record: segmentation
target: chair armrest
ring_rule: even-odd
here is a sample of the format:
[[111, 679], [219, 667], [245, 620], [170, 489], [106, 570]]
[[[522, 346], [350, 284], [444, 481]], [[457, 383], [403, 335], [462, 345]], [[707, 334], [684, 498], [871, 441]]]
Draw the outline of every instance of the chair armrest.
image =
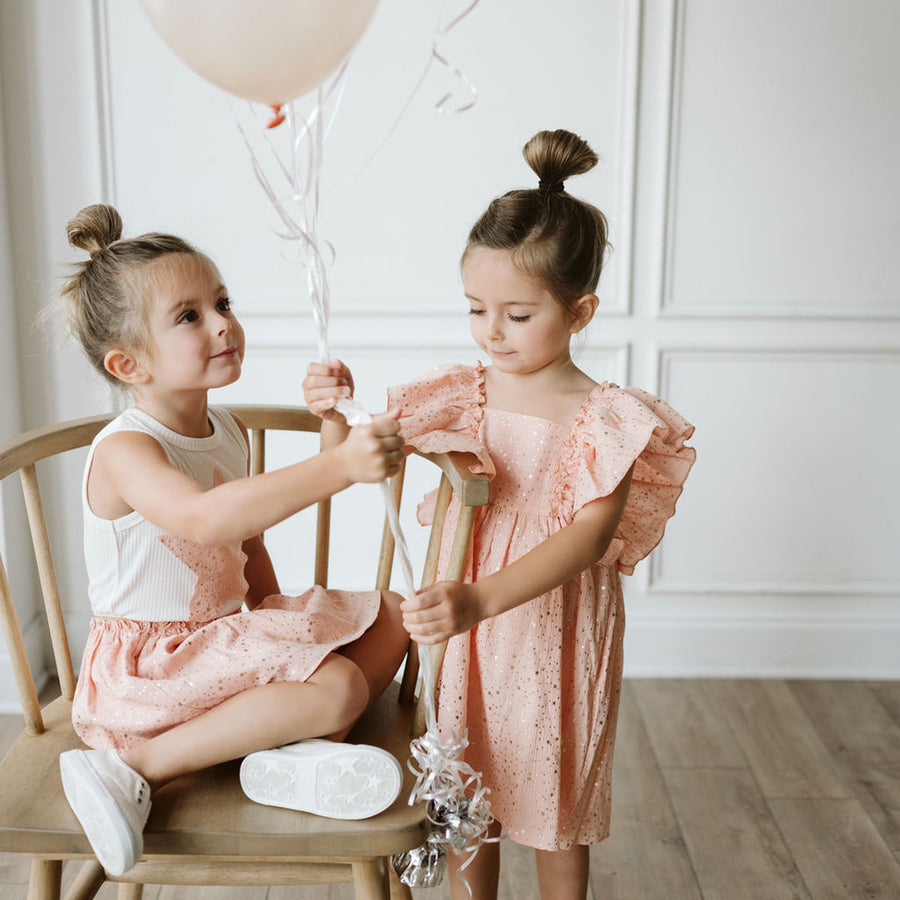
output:
[[448, 453], [426, 454], [415, 451], [416, 455], [420, 456], [436, 464], [443, 472], [450, 482], [454, 492], [463, 506], [483, 506], [489, 504], [490, 494], [490, 481], [486, 475], [471, 473], [469, 465], [476, 460], [471, 454], [457, 453]]
[[229, 404], [226, 408], [240, 419], [249, 430], [277, 430], [319, 432], [321, 427], [321, 420], [306, 408], [302, 406], [251, 404], [247, 405]]

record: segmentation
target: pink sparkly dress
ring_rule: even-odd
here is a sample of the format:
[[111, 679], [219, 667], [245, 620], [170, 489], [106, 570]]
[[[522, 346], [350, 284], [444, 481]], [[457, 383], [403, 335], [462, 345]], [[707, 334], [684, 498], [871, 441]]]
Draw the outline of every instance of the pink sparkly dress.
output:
[[305, 682], [331, 651], [359, 637], [374, 622], [380, 606], [380, 593], [327, 590], [317, 586], [298, 597], [271, 595], [252, 611], [241, 610], [248, 588], [244, 575], [245, 555], [238, 540], [221, 546], [204, 545], [170, 536], [135, 512], [112, 521], [93, 514], [87, 502], [87, 478], [96, 445], [115, 431], [138, 431], [152, 435], [163, 447], [170, 462], [206, 489], [247, 474], [247, 442], [229, 412], [212, 406], [208, 412], [215, 433], [207, 438], [193, 438], [175, 433], [138, 408], [125, 411], [97, 435], [89, 452], [82, 489], [85, 555], [89, 578], [89, 595], [93, 615], [73, 703], [73, 723], [84, 743], [96, 748], [125, 749], [193, 718], [238, 693], [271, 682]]
[[[572, 522], [581, 506], [610, 494], [634, 463], [629, 499], [616, 534], [602, 560], [557, 588], [449, 640], [439, 687], [439, 723], [469, 737], [466, 757], [491, 791], [492, 812], [512, 841], [551, 851], [602, 841], [609, 833], [612, 759], [622, 675], [622, 647], [625, 621], [620, 573], [628, 574], [659, 542], [696, 455], [685, 443], [694, 428], [662, 401], [639, 390], [603, 384], [590, 391], [570, 428], [541, 418], [485, 407], [484, 369], [478, 364], [443, 366], [389, 392], [389, 406], [402, 409], [401, 425], [407, 445], [425, 452], [463, 451], [475, 454], [479, 463], [472, 468], [492, 476], [490, 504], [478, 511], [465, 579], [472, 582], [500, 570]], [[431, 521], [427, 502], [419, 517]], [[443, 547], [442, 571], [450, 547]]]

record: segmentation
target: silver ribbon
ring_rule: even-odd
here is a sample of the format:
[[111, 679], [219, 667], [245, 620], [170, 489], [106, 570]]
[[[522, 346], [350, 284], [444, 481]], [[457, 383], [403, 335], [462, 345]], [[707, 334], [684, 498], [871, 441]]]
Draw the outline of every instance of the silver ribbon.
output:
[[408, 766], [417, 778], [409, 799], [410, 804], [421, 801], [427, 801], [426, 813], [432, 828], [425, 843], [414, 849], [392, 857], [392, 866], [402, 882], [411, 887], [429, 887], [440, 883], [446, 870], [447, 853], [451, 850], [456, 854], [469, 853], [468, 857], [458, 869], [458, 876], [471, 896], [471, 888], [461, 873], [470, 865], [483, 842], [498, 840], [486, 836], [493, 819], [488, 798], [489, 790], [481, 785], [481, 775], [461, 758], [469, 741], [451, 732], [443, 738], [435, 725], [410, 744], [411, 757]]

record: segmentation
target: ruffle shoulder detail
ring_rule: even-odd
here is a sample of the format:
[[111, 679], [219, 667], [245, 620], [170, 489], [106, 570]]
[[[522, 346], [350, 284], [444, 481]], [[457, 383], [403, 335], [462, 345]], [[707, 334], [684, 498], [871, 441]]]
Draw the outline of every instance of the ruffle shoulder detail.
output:
[[424, 453], [458, 452], [473, 454], [477, 461], [469, 467], [473, 473], [494, 476], [495, 468], [482, 438], [483, 407], [485, 402], [484, 371], [479, 362], [474, 365], [453, 364], [436, 367], [412, 381], [388, 390], [388, 407], [401, 409], [400, 424], [407, 453], [414, 449]]
[[695, 450], [685, 445], [695, 428], [661, 399], [635, 388], [622, 389], [612, 384], [603, 384], [593, 390], [579, 412], [568, 443], [561, 456], [557, 480], [556, 513], [568, 521], [588, 502], [610, 495], [633, 464], [634, 468], [626, 506], [615, 535], [601, 562], [606, 565], [616, 564], [622, 574], [631, 574], [636, 564], [659, 543], [696, 456]]

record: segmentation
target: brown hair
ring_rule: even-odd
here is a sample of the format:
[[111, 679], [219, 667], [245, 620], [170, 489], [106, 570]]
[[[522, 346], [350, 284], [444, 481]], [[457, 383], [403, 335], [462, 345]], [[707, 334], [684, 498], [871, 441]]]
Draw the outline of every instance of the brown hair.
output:
[[472, 228], [462, 258], [463, 263], [471, 250], [477, 247], [511, 251], [516, 267], [543, 283], [569, 313], [576, 299], [596, 291], [608, 246], [606, 219], [600, 209], [565, 192], [564, 183], [568, 178], [587, 172], [597, 164], [599, 158], [585, 141], [568, 130], [538, 132], [523, 146], [523, 157], [539, 179], [539, 188], [514, 190], [494, 199]]
[[169, 234], [151, 233], [130, 239], [122, 239], [123, 222], [116, 209], [106, 204], [96, 204], [83, 208], [67, 225], [69, 244], [87, 251], [91, 258], [76, 265], [76, 271], [66, 280], [61, 293], [65, 306], [68, 330], [78, 339], [94, 368], [114, 385], [121, 386], [119, 381], [105, 369], [104, 359], [109, 349], [144, 350], [147, 345], [147, 303], [151, 281], [139, 274], [141, 268], [168, 254], [188, 254], [208, 258], [181, 238]]

